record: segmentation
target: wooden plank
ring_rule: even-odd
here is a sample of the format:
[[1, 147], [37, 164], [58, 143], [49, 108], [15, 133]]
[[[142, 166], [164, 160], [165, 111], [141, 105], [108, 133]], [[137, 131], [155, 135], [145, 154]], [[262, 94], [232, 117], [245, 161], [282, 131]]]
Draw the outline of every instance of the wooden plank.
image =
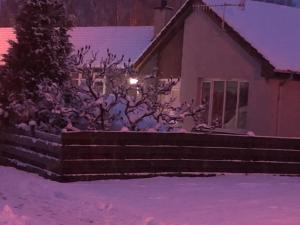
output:
[[26, 163], [36, 167], [57, 173], [61, 173], [61, 166], [60, 161], [52, 157], [49, 157], [45, 155], [39, 154], [23, 148], [9, 145], [1, 145], [1, 147], [3, 151], [3, 157], [14, 159], [15, 159], [24, 163]]
[[206, 160], [92, 160], [94, 161], [88, 160], [83, 161], [77, 160], [67, 160], [63, 162], [63, 174], [86, 174], [109, 173], [140, 173], [177, 172], [177, 173], [184, 172], [216, 172], [239, 173], [262, 173], [285, 174], [300, 174], [300, 163], [289, 163], [267, 162], [256, 162], [234, 161]]
[[3, 150], [1, 146], [2, 144], [0, 140], [0, 165], [4, 165], [5, 163], [5, 161], [3, 157]]
[[6, 160], [4, 156], [2, 155], [0, 155], [0, 165], [5, 166], [6, 164]]
[[23, 130], [23, 129], [12, 128], [8, 128], [4, 130], [6, 131], [2, 131], [1, 133], [7, 133], [20, 135], [25, 136], [32, 137], [40, 139], [51, 142], [57, 143], [61, 143], [61, 139], [60, 135], [57, 135], [40, 131], [35, 131], [34, 134], [30, 131]]
[[61, 144], [50, 142], [44, 140], [31, 137], [13, 134], [2, 134], [2, 142], [6, 144], [22, 147], [29, 149], [38, 153], [40, 153], [54, 157], [59, 158], [61, 157]]
[[62, 177], [62, 181], [65, 182], [86, 181], [97, 180], [118, 179], [129, 179], [148, 178], [160, 176], [169, 177], [212, 177], [218, 175], [215, 173], [183, 173], [169, 172], [167, 173], [115, 173], [95, 174], [71, 174], [65, 175]]
[[119, 145], [123, 146], [130, 145], [161, 145], [184, 146], [198, 146], [221, 147], [231, 147], [254, 148], [263, 148], [286, 149], [300, 149], [300, 138], [283, 138], [251, 136], [227, 135], [214, 135], [190, 133], [158, 133], [136, 132], [75, 132], [71, 133], [62, 133], [62, 143], [65, 145]]
[[71, 145], [63, 147], [62, 159], [199, 159], [232, 160], [264, 161], [300, 162], [300, 151], [298, 150], [261, 149], [237, 148], [229, 147], [213, 147], [169, 146], [98, 146]]

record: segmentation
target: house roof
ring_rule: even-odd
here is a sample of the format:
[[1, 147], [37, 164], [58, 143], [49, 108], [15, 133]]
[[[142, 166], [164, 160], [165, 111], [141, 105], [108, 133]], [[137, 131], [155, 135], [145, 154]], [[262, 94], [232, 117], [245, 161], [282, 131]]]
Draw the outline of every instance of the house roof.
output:
[[[71, 37], [71, 41], [74, 45], [74, 49], [77, 50], [87, 45], [90, 45], [93, 52], [97, 52], [97, 58], [106, 57], [106, 50], [109, 49], [112, 53], [117, 55], [118, 57], [125, 56], [125, 60], [131, 59], [133, 62], [138, 56], [146, 47], [151, 41], [153, 37], [153, 26], [114, 26], [112, 27], [108, 26], [105, 27], [75, 27], [70, 33]], [[15, 40], [14, 28], [0, 28], [0, 64], [2, 59], [2, 55], [6, 53], [9, 47], [8, 40]]]
[[[274, 66], [275, 71], [284, 72], [291, 71], [296, 72], [300, 72], [300, 9], [276, 4], [269, 4], [264, 2], [250, 1], [246, 1], [245, 9], [243, 10], [238, 7], [227, 7], [225, 14], [225, 19], [228, 24], [229, 25], [242, 36], [270, 62]], [[223, 12], [223, 7], [212, 7], [212, 10], [216, 12], [220, 17]], [[202, 0], [209, 5], [218, 4], [221, 0]], [[233, 2], [237, 3], [237, 0], [226, 0], [226, 2]]]
[[[275, 73], [300, 73], [300, 9], [285, 6], [247, 0], [244, 10], [240, 7], [226, 7], [224, 20], [226, 27], [232, 31], [230, 35], [235, 35], [234, 39], [239, 41], [247, 50], [266, 61]], [[179, 11], [155, 38], [148, 47], [135, 62], [136, 67], [147, 59], [155, 49], [159, 48], [162, 43], [161, 40], [173, 29], [175, 24], [187, 17], [187, 15], [183, 16], [185, 11], [190, 13], [195, 1], [191, 0], [187, 0], [186, 4]], [[206, 5], [210, 9], [203, 11], [220, 24], [223, 17], [223, 11], [224, 7], [220, 6], [225, 2], [229, 4], [238, 4], [241, 0], [199, 0], [200, 5]]]

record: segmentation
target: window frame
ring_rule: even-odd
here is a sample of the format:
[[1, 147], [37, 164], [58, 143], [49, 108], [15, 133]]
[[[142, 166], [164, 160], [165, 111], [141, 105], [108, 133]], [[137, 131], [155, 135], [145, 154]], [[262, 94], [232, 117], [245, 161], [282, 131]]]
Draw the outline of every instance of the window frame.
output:
[[249, 100], [249, 80], [243, 79], [234, 79], [208, 78], [199, 78], [199, 85], [200, 87], [198, 91], [198, 103], [202, 105], [203, 85], [205, 83], [209, 83], [210, 85], [209, 95], [208, 114], [208, 116], [207, 123], [210, 127], [212, 123], [213, 110], [214, 92], [214, 82], [215, 82], [219, 81], [224, 82], [224, 86], [223, 103], [221, 128], [226, 128], [224, 127], [226, 108], [227, 86], [228, 81], [229, 82], [237, 82], [237, 94], [235, 110], [235, 115], [236, 119], [234, 125], [234, 127], [227, 129], [244, 129], [238, 127], [239, 125], [239, 112], [241, 83], [247, 83], [248, 85], [248, 102]]
[[[103, 78], [96, 78], [96, 76], [97, 75], [93, 74], [93, 88], [95, 84], [99, 82], [102, 82], [103, 86], [103, 90], [101, 94], [105, 94], [106, 92], [107, 87], [106, 86], [106, 79], [105, 75]], [[82, 73], [77, 73], [75, 78], [73, 77], [72, 76], [72, 80], [75, 81], [77, 86], [80, 86], [85, 84], [86, 78], [84, 78]]]

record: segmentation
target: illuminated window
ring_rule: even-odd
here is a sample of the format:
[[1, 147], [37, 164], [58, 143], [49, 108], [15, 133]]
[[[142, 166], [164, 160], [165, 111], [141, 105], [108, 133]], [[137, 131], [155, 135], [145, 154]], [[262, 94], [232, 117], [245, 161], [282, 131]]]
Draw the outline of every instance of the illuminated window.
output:
[[200, 95], [201, 103], [206, 106], [207, 110], [204, 116], [204, 121], [209, 125], [221, 128], [236, 128], [245, 129], [247, 124], [247, 118], [248, 96], [249, 84], [247, 81], [235, 80], [230, 80], [226, 81], [222, 80], [202, 80], [201, 83]]

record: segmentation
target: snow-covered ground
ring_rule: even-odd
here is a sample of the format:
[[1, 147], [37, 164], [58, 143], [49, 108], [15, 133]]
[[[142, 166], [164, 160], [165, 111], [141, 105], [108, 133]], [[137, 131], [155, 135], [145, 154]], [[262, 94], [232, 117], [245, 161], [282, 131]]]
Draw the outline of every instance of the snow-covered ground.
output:
[[231, 175], [203, 178], [165, 178], [161, 177], [148, 179], [128, 180], [114, 180], [72, 183], [63, 184], [46, 180], [36, 175], [5, 167], [0, 167], [0, 225], [85, 225], [89, 224], [102, 225], [300, 225], [300, 177], [284, 177], [264, 175]]

